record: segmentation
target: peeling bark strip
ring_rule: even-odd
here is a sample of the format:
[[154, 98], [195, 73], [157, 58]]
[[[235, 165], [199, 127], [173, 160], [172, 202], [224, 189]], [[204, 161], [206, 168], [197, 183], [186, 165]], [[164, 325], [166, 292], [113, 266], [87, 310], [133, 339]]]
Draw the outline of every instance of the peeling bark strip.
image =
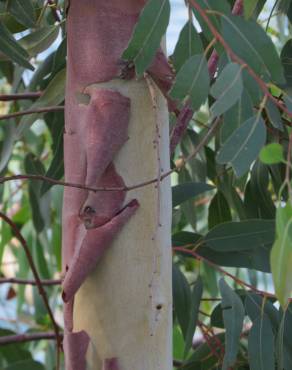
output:
[[[64, 140], [65, 164], [65, 180], [94, 186], [123, 187], [125, 182], [116, 171], [112, 160], [129, 138], [127, 133], [130, 114], [130, 100], [115, 91], [90, 86], [99, 82], [108, 81], [119, 75], [120, 71], [119, 59], [130, 38], [140, 10], [145, 1], [133, 0], [112, 0], [105, 2], [101, 0], [71, 0], [68, 15], [68, 59], [66, 97], [66, 118]], [[91, 193], [82, 189], [66, 188], [64, 192], [63, 219], [63, 269], [64, 273], [63, 290], [65, 328], [64, 343], [66, 362], [66, 370], [85, 370], [86, 366], [85, 358], [90, 339], [85, 331], [74, 332], [73, 313], [74, 295], [87, 277], [94, 269], [97, 263], [116, 235], [138, 208], [137, 199], [125, 204], [125, 191]], [[117, 370], [118, 366], [115, 359], [105, 360], [105, 370]], [[88, 105], [77, 101], [81, 94], [89, 95], [90, 100]]]

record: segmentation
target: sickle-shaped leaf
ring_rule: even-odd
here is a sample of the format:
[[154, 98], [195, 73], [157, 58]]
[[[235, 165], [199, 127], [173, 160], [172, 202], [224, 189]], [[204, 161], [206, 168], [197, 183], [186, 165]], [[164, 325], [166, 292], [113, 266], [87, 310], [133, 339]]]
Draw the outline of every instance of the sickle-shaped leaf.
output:
[[218, 100], [212, 105], [211, 110], [213, 116], [219, 116], [224, 113], [234, 105], [240, 98], [242, 94], [243, 89], [242, 74], [242, 68], [237, 64], [233, 63], [229, 63], [224, 69], [217, 80], [214, 84], [211, 89], [211, 95]]
[[210, 80], [208, 68], [205, 56], [203, 55], [195, 55], [187, 60], [180, 70], [177, 76], [173, 87], [170, 92], [170, 96], [175, 99], [179, 99], [182, 100], [186, 97], [190, 99], [190, 103], [191, 107], [195, 110], [199, 109], [201, 105], [205, 102], [208, 96]]
[[282, 307], [284, 308], [292, 292], [292, 251], [291, 247], [292, 241], [292, 207], [288, 201], [285, 207], [281, 207], [277, 208], [276, 221], [277, 238], [273, 246], [271, 254], [271, 267], [276, 294]]
[[172, 186], [172, 191], [173, 207], [175, 207], [180, 204], [206, 191], [212, 190], [213, 188], [212, 186], [205, 183], [201, 183], [187, 182], [189, 183], [185, 183], [177, 185], [173, 187]]
[[250, 118], [232, 134], [220, 150], [217, 155], [216, 159], [219, 164], [223, 164], [230, 163], [234, 169], [234, 170], [238, 178], [243, 175], [249, 170], [251, 164], [257, 157], [261, 149], [264, 145], [266, 141], [266, 130], [264, 122], [260, 114]]
[[174, 307], [177, 319], [182, 331], [184, 337], [185, 339], [188, 329], [189, 323], [189, 319], [188, 315], [190, 304], [191, 298], [191, 294], [189, 285], [184, 275], [176, 265], [173, 265], [173, 291]]
[[1, 21], [0, 23], [0, 51], [12, 60], [22, 66], [31, 70], [34, 70], [34, 68], [28, 61], [29, 56], [27, 52], [19, 45]]
[[271, 324], [269, 318], [264, 314], [263, 314], [256, 318], [250, 331], [248, 338], [248, 344], [249, 364], [251, 370], [275, 370], [274, 345], [274, 336]]
[[236, 16], [232, 16], [222, 15], [222, 26], [223, 38], [232, 50], [258, 74], [262, 77], [269, 77], [274, 81], [278, 83], [285, 83], [285, 80], [280, 59], [273, 43], [259, 24], [252, 20], [248, 21]]
[[191, 294], [191, 299], [189, 311], [189, 318], [187, 331], [185, 341], [185, 348], [184, 352], [185, 356], [186, 357], [189, 352], [190, 348], [191, 350], [194, 334], [196, 328], [199, 311], [199, 308], [203, 292], [203, 286], [201, 278], [199, 277], [193, 287]]
[[11, 0], [8, 2], [9, 6], [9, 10], [11, 13], [17, 20], [19, 22], [23, 25], [29, 28], [34, 27], [35, 23], [35, 11], [32, 3], [31, 0]]
[[127, 48], [123, 53], [122, 58], [126, 60], [133, 61], [135, 65], [137, 75], [140, 77], [151, 63], [155, 55], [158, 48], [159, 48], [162, 37], [166, 31], [169, 22], [170, 14], [170, 5], [169, 0], [149, 0], [142, 11], [139, 19]]
[[204, 239], [207, 245], [214, 250], [219, 252], [252, 250], [251, 249], [260, 248], [273, 243], [275, 235], [275, 226], [274, 221], [266, 220], [255, 219], [239, 222], [233, 222], [221, 223], [208, 232]]
[[233, 366], [236, 361], [238, 351], [239, 347], [239, 341], [242, 330], [244, 317], [244, 308], [241, 300], [237, 294], [228, 286], [224, 279], [220, 279], [219, 286], [222, 297], [222, 303], [223, 317], [224, 325], [226, 330], [225, 339], [225, 353], [223, 363], [222, 370], [226, 370]]
[[44, 27], [33, 32], [25, 36], [19, 40], [19, 44], [27, 51], [30, 56], [34, 56], [39, 53], [47, 49], [56, 39], [59, 33], [59, 26], [57, 25], [50, 26]]
[[176, 71], [179, 71], [183, 64], [192, 56], [198, 54], [202, 54], [204, 50], [201, 39], [192, 22], [188, 21], [184, 26], [180, 33], [179, 38], [172, 56], [171, 58], [173, 62]]

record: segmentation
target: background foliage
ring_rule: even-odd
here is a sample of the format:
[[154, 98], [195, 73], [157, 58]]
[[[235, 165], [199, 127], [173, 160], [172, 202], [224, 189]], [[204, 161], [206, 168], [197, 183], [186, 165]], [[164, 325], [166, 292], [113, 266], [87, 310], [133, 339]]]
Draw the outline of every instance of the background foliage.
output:
[[[226, 0], [188, 0], [189, 19], [180, 32], [175, 49], [169, 59], [177, 76], [169, 95], [178, 100], [181, 107], [188, 105], [194, 110], [194, 115], [171, 159], [173, 170], [173, 230], [174, 366], [184, 370], [235, 369], [267, 370], [292, 368], [292, 306], [289, 302], [292, 288], [292, 256], [291, 155], [292, 139], [291, 128], [292, 106], [292, 41], [289, 30], [292, 19], [292, 1], [288, 0], [268, 2], [261, 0], [230, 1]], [[19, 175], [39, 175], [62, 181], [63, 175], [63, 156], [62, 137], [64, 121], [63, 108], [66, 59], [65, 6], [62, 2], [35, 0], [0, 0], [0, 70], [1, 112], [0, 133], [1, 211], [13, 221], [14, 229], [5, 220], [1, 220], [0, 259], [2, 276], [0, 290], [0, 343], [7, 343], [0, 346], [0, 369], [13, 370], [56, 369], [55, 342], [47, 339], [32, 341], [37, 336], [55, 338], [54, 327], [36, 287], [30, 284], [34, 278], [15, 228], [19, 229], [26, 241], [41, 279], [50, 286], [45, 288], [57, 323], [62, 327], [59, 281], [61, 268], [61, 209], [63, 188], [46, 181], [11, 178], [5, 183], [3, 178]], [[168, 0], [149, 0], [123, 58], [134, 62], [137, 75], [141, 76], [152, 61], [169, 24], [170, 5]], [[234, 5], [243, 3], [244, 15], [231, 15]], [[176, 127], [176, 116], [170, 114], [171, 128]], [[7, 344], [8, 336], [13, 339], [13, 344]], [[24, 342], [21, 333], [25, 333], [28, 341]]]

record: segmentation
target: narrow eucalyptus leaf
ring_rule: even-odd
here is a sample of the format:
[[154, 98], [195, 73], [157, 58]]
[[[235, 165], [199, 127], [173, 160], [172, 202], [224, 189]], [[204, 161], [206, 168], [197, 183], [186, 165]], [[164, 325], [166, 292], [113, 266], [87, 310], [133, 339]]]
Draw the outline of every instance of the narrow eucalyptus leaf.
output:
[[254, 320], [253, 325], [249, 333], [248, 340], [248, 346], [249, 364], [251, 370], [275, 370], [274, 342], [274, 336], [271, 324], [269, 318], [264, 314], [262, 314]]
[[257, 157], [261, 149], [264, 145], [266, 141], [266, 130], [264, 122], [261, 116], [257, 115], [248, 120], [233, 133], [219, 151], [216, 159], [219, 164], [225, 164], [230, 163], [234, 169], [237, 177], [244, 175], [249, 169], [252, 163]]
[[214, 250], [219, 252], [251, 250], [252, 249], [261, 248], [267, 245], [271, 245], [273, 243], [275, 235], [275, 225], [273, 220], [254, 220], [249, 220], [238, 222], [231, 222], [221, 223], [208, 232], [204, 239], [207, 245]]
[[173, 207], [175, 207], [180, 204], [205, 192], [213, 189], [213, 186], [209, 185], [205, 183], [201, 183], [187, 182], [189, 183], [180, 184], [173, 187], [172, 186], [172, 191]]
[[180, 270], [178, 266], [173, 265], [173, 290], [174, 308], [177, 319], [182, 331], [184, 338], [186, 338], [187, 333], [189, 325], [189, 315], [188, 315], [190, 307], [191, 297], [191, 293], [189, 285], [184, 275]]
[[286, 306], [288, 299], [291, 295], [292, 289], [292, 251], [291, 247], [292, 241], [292, 207], [289, 202], [283, 207], [278, 207], [276, 217], [276, 230], [277, 236], [271, 254], [271, 265], [274, 284], [277, 297], [282, 307]]
[[30, 28], [35, 26], [35, 10], [33, 4], [31, 0], [9, 0], [8, 5], [8, 9], [18, 22], [27, 27]]
[[239, 341], [243, 326], [244, 314], [244, 308], [241, 300], [237, 294], [228, 286], [224, 279], [220, 279], [219, 286], [222, 297], [222, 303], [223, 317], [224, 325], [226, 330], [225, 337], [225, 353], [222, 368], [222, 370], [228, 370], [236, 361], [239, 348]]
[[146, 4], [141, 13], [137, 24], [134, 29], [132, 37], [126, 50], [123, 52], [122, 57], [125, 60], [133, 61], [135, 65], [137, 75], [140, 77], [151, 63], [160, 45], [162, 38], [166, 31], [169, 22], [170, 14], [170, 5], [169, 0], [149, 0]]
[[31, 57], [36, 55], [48, 49], [49, 46], [55, 41], [58, 36], [59, 32], [59, 25], [52, 25], [54, 26], [49, 26], [41, 28], [25, 36], [19, 40], [19, 44], [26, 50]]
[[178, 73], [174, 84], [170, 92], [170, 96], [175, 99], [183, 100], [188, 97], [190, 102], [191, 107], [195, 110], [199, 109], [201, 105], [205, 102], [208, 96], [210, 80], [208, 68], [206, 59], [204, 55], [195, 55], [187, 60], [181, 68]]
[[185, 342], [185, 349], [184, 353], [186, 357], [190, 350], [191, 349], [194, 335], [198, 317], [200, 304], [203, 292], [203, 286], [201, 278], [199, 277], [197, 281], [195, 283], [192, 289], [191, 294], [191, 298], [189, 316], [189, 321]]
[[202, 54], [204, 50], [201, 39], [192, 22], [188, 21], [184, 26], [180, 33], [179, 38], [172, 56], [171, 58], [173, 62], [176, 71], [179, 71], [183, 64], [192, 56], [196, 54]]
[[283, 84], [285, 81], [283, 70], [280, 59], [273, 43], [261, 26], [253, 20], [245, 20], [240, 17], [223, 15], [222, 18], [222, 34], [224, 39], [231, 49], [259, 75], [263, 78], [270, 79], [275, 82]]
[[224, 113], [234, 105], [240, 98], [243, 90], [242, 73], [242, 68], [237, 64], [233, 63], [229, 63], [223, 70], [214, 84], [211, 89], [211, 94], [216, 100], [211, 109], [213, 116], [219, 116]]
[[17, 63], [22, 66], [31, 70], [34, 70], [34, 68], [28, 61], [29, 56], [25, 50], [17, 42], [7, 29], [1, 21], [0, 23], [0, 51], [13, 61]]

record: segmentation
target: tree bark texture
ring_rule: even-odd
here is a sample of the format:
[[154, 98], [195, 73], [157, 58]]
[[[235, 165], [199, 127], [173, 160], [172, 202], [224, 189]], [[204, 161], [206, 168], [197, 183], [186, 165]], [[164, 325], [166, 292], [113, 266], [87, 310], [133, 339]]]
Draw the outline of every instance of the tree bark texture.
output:
[[[170, 242], [171, 208], [170, 182], [168, 178], [157, 186], [151, 185], [126, 193], [122, 191], [94, 193], [69, 187], [64, 190], [63, 227], [63, 268], [64, 272], [63, 291], [65, 327], [64, 332], [64, 343], [66, 370], [168, 370], [172, 368], [171, 246]], [[169, 137], [167, 105], [161, 92], [143, 79], [122, 80], [119, 76], [121, 72], [120, 56], [127, 45], [144, 2], [137, 0], [70, 0], [68, 12], [68, 65], [66, 95], [66, 120], [64, 138], [65, 160], [65, 180], [91, 186], [122, 187], [126, 184], [130, 186], [159, 176], [169, 169]]]

